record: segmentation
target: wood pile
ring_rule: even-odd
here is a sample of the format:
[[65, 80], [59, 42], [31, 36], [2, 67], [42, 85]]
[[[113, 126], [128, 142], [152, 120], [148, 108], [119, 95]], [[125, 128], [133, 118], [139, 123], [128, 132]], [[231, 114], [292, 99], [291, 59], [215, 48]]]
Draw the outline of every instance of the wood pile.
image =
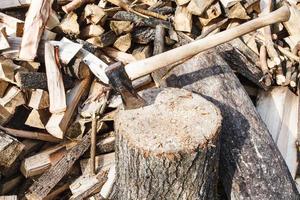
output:
[[[281, 7], [288, 6], [290, 12], [289, 21], [272, 24], [243, 35], [209, 51], [200, 54], [193, 58], [190, 56], [137, 78], [132, 81], [133, 88], [139, 91], [149, 88], [180, 87], [202, 94], [219, 107], [222, 113], [227, 102], [230, 106], [243, 107], [248, 110], [226, 115], [224, 121], [241, 113], [247, 122], [251, 121], [250, 129], [255, 129], [251, 134], [259, 132], [271, 135], [276, 145], [274, 152], [280, 151], [281, 156], [272, 158], [284, 159], [288, 168], [286, 176], [292, 177], [291, 189], [294, 193], [294, 180], [300, 183], [298, 163], [300, 148], [299, 98], [300, 58], [300, 3], [295, 0], [278, 1], [262, 0], [130, 0], [2, 0], [0, 4], [0, 199], [108, 199], [116, 197], [116, 175], [118, 171], [115, 159], [120, 160], [115, 149], [116, 133], [114, 129], [115, 116], [122, 101], [118, 92], [113, 89], [105, 71], [111, 65], [117, 63], [125, 65], [146, 59], [165, 52], [235, 28], [251, 20], [266, 16]], [[225, 191], [219, 193], [224, 200], [230, 196], [242, 199], [248, 195], [256, 197], [251, 191], [236, 193], [234, 174], [232, 190], [230, 183], [222, 183]], [[222, 70], [227, 72], [222, 78], [228, 81], [218, 82]], [[187, 66], [198, 70], [200, 74], [193, 74]], [[220, 69], [211, 70], [209, 67], [220, 64]], [[234, 88], [231, 96], [226, 94], [230, 87]], [[221, 136], [221, 157], [224, 144]], [[192, 76], [186, 79], [183, 72], [188, 73]], [[251, 108], [255, 105], [260, 116]], [[190, 87], [192, 81], [200, 81]], [[232, 120], [237, 124], [242, 123], [238, 120]], [[226, 98], [239, 99], [243, 100], [227, 100]], [[229, 184], [230, 190], [224, 185]], [[122, 147], [123, 143], [116, 145]]]

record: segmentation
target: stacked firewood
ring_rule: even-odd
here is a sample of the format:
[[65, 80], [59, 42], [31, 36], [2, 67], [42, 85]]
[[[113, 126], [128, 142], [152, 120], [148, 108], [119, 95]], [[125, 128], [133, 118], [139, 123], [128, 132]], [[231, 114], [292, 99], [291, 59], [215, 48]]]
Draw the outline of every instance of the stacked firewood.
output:
[[[7, 199], [25, 198], [30, 199], [83, 199], [89, 197], [93, 199], [109, 198], [115, 178], [115, 159], [114, 150], [115, 136], [113, 127], [114, 115], [121, 101], [119, 96], [103, 81], [105, 77], [103, 71], [107, 66], [118, 61], [126, 64], [143, 59], [229, 29], [268, 13], [285, 4], [291, 9], [291, 17], [289, 21], [268, 26], [229, 42], [226, 49], [220, 50], [219, 54], [227, 61], [240, 79], [249, 95], [255, 100], [260, 90], [264, 92], [275, 86], [283, 86], [298, 95], [299, 80], [300, 44], [300, 4], [293, 0], [273, 2], [268, 0], [178, 0], [174, 1], [144, 0], [129, 1], [123, 0], [3, 0], [0, 4], [0, 158], [0, 194]], [[166, 77], [171, 69], [186, 60], [177, 63], [133, 81], [133, 87], [140, 90], [149, 87], [163, 87], [167, 85]], [[297, 164], [292, 164], [291, 171], [296, 177]], [[237, 60], [232, 60], [232, 55], [236, 55]]]

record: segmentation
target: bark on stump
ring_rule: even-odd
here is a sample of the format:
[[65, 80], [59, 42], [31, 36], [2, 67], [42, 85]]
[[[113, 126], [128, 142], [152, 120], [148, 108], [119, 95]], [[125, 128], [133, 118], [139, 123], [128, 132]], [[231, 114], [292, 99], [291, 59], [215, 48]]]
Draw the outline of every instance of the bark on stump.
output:
[[213, 104], [198, 95], [182, 89], [169, 88], [165, 89], [152, 89], [144, 91], [143, 98], [147, 100], [149, 105], [142, 108], [131, 110], [120, 110], [117, 115], [115, 120], [116, 140], [117, 184], [116, 188], [118, 200], [141, 199], [215, 199], [218, 173], [219, 143], [219, 131], [221, 127], [221, 117], [219, 109]]

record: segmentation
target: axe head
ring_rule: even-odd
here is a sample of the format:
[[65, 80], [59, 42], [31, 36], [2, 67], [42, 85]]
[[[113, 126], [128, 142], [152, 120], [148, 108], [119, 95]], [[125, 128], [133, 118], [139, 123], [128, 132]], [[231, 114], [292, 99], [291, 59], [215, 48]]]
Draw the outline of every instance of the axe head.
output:
[[105, 72], [110, 82], [110, 84], [116, 91], [120, 93], [125, 109], [133, 109], [145, 106], [146, 105], [146, 101], [137, 94], [132, 85], [132, 83], [125, 70], [124, 65], [120, 62], [118, 62], [111, 65], [106, 68]]

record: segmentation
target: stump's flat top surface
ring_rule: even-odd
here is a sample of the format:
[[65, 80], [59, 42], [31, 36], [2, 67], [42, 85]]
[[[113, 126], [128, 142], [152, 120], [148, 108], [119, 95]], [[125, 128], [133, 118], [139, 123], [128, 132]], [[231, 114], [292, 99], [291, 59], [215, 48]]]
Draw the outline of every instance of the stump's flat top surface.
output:
[[157, 154], [164, 153], [169, 153], [194, 150], [199, 146], [205, 145], [208, 141], [218, 135], [219, 130], [222, 118], [219, 110], [216, 106], [199, 95], [183, 89], [167, 88], [163, 90], [157, 89], [145, 90], [143, 97], [148, 101], [155, 98], [154, 102], [147, 106], [138, 109], [128, 110], [120, 110], [116, 116], [115, 123], [116, 131], [123, 135], [130, 145], [133, 145], [142, 150]]

